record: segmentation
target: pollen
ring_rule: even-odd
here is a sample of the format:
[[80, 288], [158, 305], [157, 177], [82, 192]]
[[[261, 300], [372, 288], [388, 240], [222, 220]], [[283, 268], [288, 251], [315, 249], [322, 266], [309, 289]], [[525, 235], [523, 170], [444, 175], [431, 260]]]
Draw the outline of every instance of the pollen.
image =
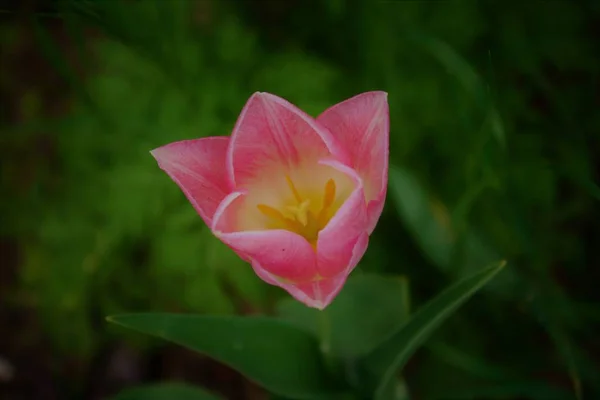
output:
[[295, 219], [299, 222], [304, 226], [307, 226], [308, 222], [308, 216], [310, 203], [310, 199], [307, 199], [301, 202], [298, 206], [287, 206], [285, 209], [291, 213], [293, 219]]
[[[320, 194], [316, 193], [301, 193], [296, 186], [290, 177], [286, 175], [286, 181], [293, 198], [291, 202], [283, 206], [281, 210], [271, 206], [263, 204], [258, 204], [257, 209], [273, 223], [276, 228], [282, 228], [296, 233], [304, 237], [315, 247], [318, 237], [318, 233], [327, 225], [334, 211], [333, 207], [336, 197], [336, 184], [333, 179], [329, 179], [326, 183], [323, 190]], [[320, 208], [314, 207], [320, 204]]]

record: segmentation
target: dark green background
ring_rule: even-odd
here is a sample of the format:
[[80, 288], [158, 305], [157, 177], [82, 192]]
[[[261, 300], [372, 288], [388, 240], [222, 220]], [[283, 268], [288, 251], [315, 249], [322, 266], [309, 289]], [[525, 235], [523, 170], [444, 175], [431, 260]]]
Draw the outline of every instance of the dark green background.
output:
[[600, 240], [600, 159], [599, 2], [590, 1], [279, 1], [73, 1], [6, 4], [0, 8], [1, 191], [0, 204], [0, 360], [12, 367], [12, 378], [0, 384], [1, 399], [95, 399], [141, 381], [179, 379], [197, 383], [233, 399], [257, 399], [265, 396], [229, 369], [160, 342], [107, 325], [103, 316], [123, 312], [270, 313], [285, 293], [260, 281], [243, 262], [212, 237], [174, 183], [158, 168], [148, 151], [171, 141], [230, 133], [243, 104], [254, 91], [266, 91], [284, 97], [314, 116], [329, 106], [365, 90], [383, 90], [389, 93], [391, 129], [390, 160], [393, 169], [386, 208], [359, 270], [406, 276], [414, 309], [456, 278], [501, 258], [508, 259], [507, 269], [446, 324], [409, 363], [404, 376], [414, 399], [593, 399], [600, 395], [598, 282], [600, 265], [595, 256]]

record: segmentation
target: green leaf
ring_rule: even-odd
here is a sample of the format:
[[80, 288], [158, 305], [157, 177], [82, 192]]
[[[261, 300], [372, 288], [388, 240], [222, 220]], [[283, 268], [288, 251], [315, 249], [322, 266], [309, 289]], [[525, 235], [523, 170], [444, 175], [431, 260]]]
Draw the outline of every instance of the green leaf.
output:
[[[403, 221], [417, 242], [425, 256], [442, 271], [451, 276], [456, 276], [460, 273], [468, 274], [475, 273], [481, 266], [491, 263], [500, 258], [499, 254], [473, 230], [466, 225], [462, 244], [459, 240], [459, 233], [453, 228], [451, 216], [444, 204], [437, 199], [430, 196], [412, 173], [406, 169], [391, 165], [389, 172], [389, 191], [398, 212]], [[485, 289], [495, 294], [504, 297], [513, 297], [522, 293], [522, 284], [515, 270], [509, 270]], [[454, 258], [457, 254], [461, 255], [459, 264]]]
[[390, 194], [401, 218], [415, 237], [419, 245], [425, 254], [431, 261], [445, 271], [450, 267], [452, 254], [455, 243], [455, 235], [450, 224], [450, 217], [446, 209], [438, 201], [432, 201], [416, 177], [408, 171], [402, 168], [391, 166], [389, 172], [389, 182]]
[[498, 384], [494, 384], [461, 391], [454, 393], [444, 393], [444, 399], [453, 400], [476, 400], [485, 398], [491, 400], [496, 399], [500, 400], [504, 399], [523, 398], [534, 400], [573, 400], [573, 395], [561, 387], [549, 385], [547, 382], [534, 382], [522, 381], [515, 382], [509, 381], [505, 381]]
[[278, 306], [278, 314], [300, 328], [305, 329], [317, 336], [322, 335], [323, 322], [329, 326], [326, 333], [327, 337], [323, 339], [332, 354], [345, 358], [353, 358], [367, 354], [370, 350], [402, 325], [408, 317], [408, 283], [403, 277], [390, 277], [364, 274], [349, 278], [342, 291], [324, 312], [307, 307], [292, 299], [284, 299]]
[[182, 383], [159, 383], [130, 388], [123, 390], [111, 400], [198, 400], [219, 400], [220, 398], [203, 389]]
[[365, 364], [368, 370], [376, 376], [378, 381], [375, 386], [375, 399], [385, 400], [390, 389], [390, 384], [398, 371], [402, 369], [409, 358], [418, 348], [453, 312], [496, 275], [505, 265], [504, 260], [456, 283], [429, 302], [422, 308], [402, 327], [395, 333], [381, 344], [365, 358]]
[[516, 375], [514, 369], [508, 370], [489, 361], [482, 357], [476, 356], [454, 346], [439, 341], [426, 345], [427, 350], [436, 357], [436, 362], [441, 362], [450, 368], [456, 371], [461, 371], [465, 372], [471, 376], [487, 380], [496, 380], [512, 378]]
[[[582, 372], [587, 373], [585, 377], [591, 382], [598, 382], [598, 376], [594, 367], [586, 367], [585, 353], [575, 342], [565, 324], [563, 314], [559, 311], [569, 307], [559, 296], [552, 296], [547, 293], [543, 292], [533, 298], [531, 303], [532, 311], [547, 332], [564, 364], [567, 369], [571, 380], [573, 392], [575, 399], [580, 400], [583, 398], [582, 391]], [[575, 313], [567, 311], [572, 316]]]
[[329, 397], [335, 389], [324, 368], [316, 340], [307, 333], [300, 330], [285, 321], [264, 317], [229, 317], [148, 313], [146, 314], [132, 314], [109, 317], [108, 321], [148, 334], [168, 340], [207, 355], [239, 371], [247, 377], [271, 391], [290, 398], [301, 399]]

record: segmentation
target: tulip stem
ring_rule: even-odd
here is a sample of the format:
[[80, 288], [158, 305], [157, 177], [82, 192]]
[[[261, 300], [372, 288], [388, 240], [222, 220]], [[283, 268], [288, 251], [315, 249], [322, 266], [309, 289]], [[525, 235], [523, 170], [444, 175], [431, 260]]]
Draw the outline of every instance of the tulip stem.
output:
[[322, 310], [319, 314], [320, 325], [321, 335], [321, 350], [323, 354], [328, 355], [330, 351], [330, 346], [331, 326], [328, 311]]

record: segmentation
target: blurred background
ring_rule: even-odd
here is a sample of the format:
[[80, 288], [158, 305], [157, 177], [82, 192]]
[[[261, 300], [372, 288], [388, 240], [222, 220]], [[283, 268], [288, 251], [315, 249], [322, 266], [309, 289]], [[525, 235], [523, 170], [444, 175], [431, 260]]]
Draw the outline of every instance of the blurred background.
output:
[[0, 111], [1, 177], [0, 220], [0, 399], [103, 399], [130, 385], [159, 380], [179, 380], [201, 385], [229, 399], [268, 399], [268, 395], [227, 367], [177, 347], [108, 325], [104, 317], [118, 312], [158, 311], [230, 314], [270, 313], [285, 293], [260, 281], [242, 261], [212, 237], [176, 185], [158, 167], [148, 151], [175, 140], [229, 134], [243, 105], [255, 90], [280, 95], [315, 116], [331, 105], [366, 90], [388, 91], [391, 123], [391, 170], [387, 206], [359, 270], [407, 277], [414, 310], [454, 280], [499, 259], [508, 259], [508, 268], [446, 323], [411, 360], [404, 375], [413, 399], [600, 399], [599, 264], [595, 255], [600, 244], [600, 62], [600, 3], [595, 1], [376, 1], [372, 0], [118, 1], [0, 1]]

